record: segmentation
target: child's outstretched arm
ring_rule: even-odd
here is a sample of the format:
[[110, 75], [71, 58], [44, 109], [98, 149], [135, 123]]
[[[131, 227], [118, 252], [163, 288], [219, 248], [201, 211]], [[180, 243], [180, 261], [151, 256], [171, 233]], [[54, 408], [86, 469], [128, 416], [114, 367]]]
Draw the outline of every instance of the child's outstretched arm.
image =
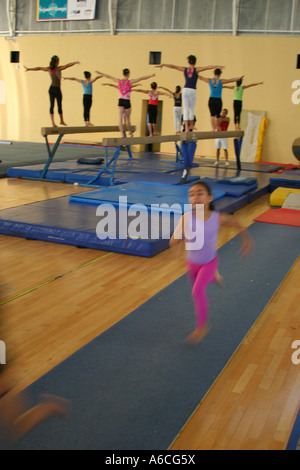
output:
[[63, 77], [62, 76], [63, 80], [77, 81], [79, 83], [83, 82], [82, 81], [82, 80], [72, 77]]
[[229, 79], [220, 79], [222, 80], [222, 84], [225, 84], [238, 81], [238, 80], [243, 79], [245, 75], [242, 75], [242, 76]]
[[172, 98], [174, 98], [168, 93], [158, 91], [158, 94], [161, 95], [167, 96], [167, 97], [171, 99]]
[[242, 245], [240, 251], [240, 255], [247, 258], [251, 253], [253, 250], [255, 246], [253, 241], [248, 231], [245, 227], [241, 225], [237, 218], [233, 215], [226, 214], [221, 212], [219, 216], [220, 224], [221, 225], [234, 227], [240, 230], [239, 236], [241, 239]]
[[244, 89], [260, 85], [264, 83], [265, 82], [261, 82], [257, 83], [253, 83], [242, 87], [244, 88]]
[[198, 75], [198, 79], [203, 81], [207, 83], [209, 83], [210, 79], [199, 74]]
[[91, 83], [93, 83], [102, 78], [104, 77], [102, 75], [98, 75], [98, 76], [91, 80]]
[[148, 90], [136, 89], [132, 90], [131, 91], [143, 93], [147, 94], [150, 92]]
[[45, 71], [47, 72], [51, 69], [48, 67], [39, 67], [29, 68], [24, 65], [25, 71], [25, 72], [32, 71]]
[[118, 88], [118, 85], [116, 85], [109, 83], [102, 83], [102, 86], [109, 86], [115, 88], [119, 89]]
[[154, 67], [161, 68], [165, 67], [177, 70], [181, 72], [184, 72], [185, 68], [184, 66], [179, 66], [172, 64], [159, 64], [161, 65], [157, 65]]
[[135, 84], [141, 81], [143, 81], [151, 78], [155, 76], [154, 72], [153, 74], [145, 76], [135, 79], [130, 80], [131, 85], [132, 84]]
[[78, 61], [74, 61], [76, 62], [72, 62], [62, 66], [57, 67], [62, 71], [66, 69], [75, 66], [73, 65], [77, 65], [81, 63]]
[[175, 92], [173, 92], [167, 88], [166, 88], [162, 86], [158, 86], [158, 88], [162, 89], [169, 93], [170, 93], [171, 97], [173, 97], [174, 93]]
[[119, 79], [110, 75], [104, 73], [99, 71], [95, 71], [95, 73], [102, 76], [103, 77], [110, 79], [115, 82], [118, 83], [119, 81]]

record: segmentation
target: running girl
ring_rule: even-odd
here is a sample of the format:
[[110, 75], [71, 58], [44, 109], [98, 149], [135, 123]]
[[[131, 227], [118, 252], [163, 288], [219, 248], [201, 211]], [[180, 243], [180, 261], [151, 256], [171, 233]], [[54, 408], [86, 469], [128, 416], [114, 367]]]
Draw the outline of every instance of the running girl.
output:
[[[218, 271], [218, 258], [216, 249], [219, 230], [221, 225], [234, 227], [241, 230], [240, 235], [242, 241], [242, 245], [240, 253], [243, 257], [249, 255], [253, 247], [253, 243], [246, 229], [240, 225], [238, 221], [234, 216], [215, 211], [212, 203], [213, 197], [212, 193], [208, 185], [203, 182], [197, 182], [190, 187], [189, 192], [189, 201], [192, 206], [192, 211], [185, 213], [179, 222], [171, 238], [170, 243], [171, 247], [185, 239], [187, 254], [187, 262], [189, 278], [193, 286], [192, 295], [195, 307], [196, 327], [193, 333], [187, 337], [187, 341], [193, 343], [198, 343], [205, 337], [208, 332], [208, 301], [205, 290], [210, 282], [217, 282], [222, 284], [223, 280]], [[195, 240], [200, 239], [203, 235], [204, 241], [202, 248], [193, 249], [194, 240], [187, 242], [193, 233], [195, 234]], [[203, 205], [204, 220], [200, 220], [196, 210], [197, 205]]]

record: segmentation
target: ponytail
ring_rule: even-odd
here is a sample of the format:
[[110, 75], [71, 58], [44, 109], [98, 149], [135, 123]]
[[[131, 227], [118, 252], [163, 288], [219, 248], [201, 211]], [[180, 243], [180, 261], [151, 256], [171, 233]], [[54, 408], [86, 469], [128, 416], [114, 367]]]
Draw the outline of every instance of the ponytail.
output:
[[55, 56], [52, 56], [49, 67], [50, 67], [51, 70], [55, 69], [57, 63], [59, 59], [58, 56], [54, 55]]

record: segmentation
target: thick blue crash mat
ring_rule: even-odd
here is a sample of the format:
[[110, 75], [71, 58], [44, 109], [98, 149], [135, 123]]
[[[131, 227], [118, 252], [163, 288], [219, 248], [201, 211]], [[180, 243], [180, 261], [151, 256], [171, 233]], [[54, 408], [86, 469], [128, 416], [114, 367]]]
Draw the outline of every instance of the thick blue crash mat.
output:
[[[276, 164], [256, 162], [245, 162], [241, 161], [241, 170], [246, 171], [264, 173], [272, 173], [281, 170], [282, 166], [280, 164]], [[200, 161], [200, 167], [214, 167], [216, 160], [211, 158], [203, 157]], [[226, 169], [237, 169], [237, 162], [229, 159], [229, 165]], [[220, 161], [221, 168], [224, 163], [224, 160]]]
[[[183, 213], [184, 205], [188, 204], [188, 194], [189, 186], [165, 185], [153, 183], [139, 182], [134, 182], [122, 185], [100, 188], [102, 189], [76, 195], [69, 196], [70, 201], [79, 203], [99, 205], [105, 203], [110, 203], [114, 205], [129, 205], [134, 204], [150, 208], [158, 204], [160, 210], [180, 212]], [[226, 194], [221, 190], [213, 189], [214, 201], [222, 198]], [[175, 203], [179, 207], [174, 209]], [[167, 207], [160, 207], [164, 204]]]
[[[114, 179], [114, 184], [123, 184], [131, 182], [138, 182], [155, 183], [171, 185], [179, 185], [181, 178], [181, 173], [176, 172], [172, 173], [171, 172], [167, 173], [166, 172], [162, 173], [154, 172], [140, 173], [134, 172], [136, 173], [127, 173], [121, 174], [116, 171], [116, 175]], [[201, 180], [199, 176], [188, 174], [185, 185]]]
[[[119, 161], [114, 173], [114, 184], [120, 184], [135, 181], [140, 181], [157, 182], [175, 185], [179, 183], [183, 166], [174, 162], [161, 161], [154, 158], [151, 162], [149, 158], [144, 160], [140, 159]], [[97, 177], [100, 171], [104, 168], [105, 164], [80, 164], [76, 161], [71, 160], [63, 162], [52, 162], [45, 176], [45, 180], [49, 180], [71, 184], [78, 183], [82, 185], [86, 185], [93, 180], [93, 185], [100, 186], [109, 186], [111, 183], [109, 174], [105, 173]], [[7, 168], [7, 177], [22, 178], [31, 178], [40, 179], [44, 168], [43, 164], [20, 167]], [[198, 180], [199, 176], [193, 176], [189, 175], [187, 179], [187, 183]], [[192, 166], [199, 166], [196, 163]]]
[[205, 182], [211, 187], [212, 190], [222, 190], [226, 195], [227, 196], [236, 197], [240, 197], [246, 194], [251, 191], [256, 189], [258, 185], [256, 181], [254, 184], [248, 185], [250, 184], [233, 184], [228, 182], [226, 183], [222, 182], [219, 180], [205, 177], [201, 180]]
[[[170, 236], [173, 232], [174, 226], [178, 222], [178, 217], [171, 213], [150, 212], [144, 211], [143, 218], [144, 223], [146, 218], [146, 228], [147, 232], [144, 238], [131, 236], [132, 231], [130, 227], [135, 228], [137, 217], [129, 215], [126, 220], [127, 224], [124, 228], [124, 218], [119, 217], [120, 211], [115, 207], [115, 227], [108, 224], [103, 231], [103, 218], [96, 214], [97, 208], [93, 205], [73, 204], [69, 202], [69, 197], [58, 198], [37, 202], [0, 211], [0, 234], [24, 238], [58, 243], [106, 251], [122, 253], [145, 257], [152, 257], [168, 248]], [[105, 232], [106, 239], [100, 239], [97, 234]], [[122, 236], [118, 235], [122, 229]], [[130, 236], [126, 236], [128, 232]]]
[[243, 185], [248, 186], [257, 185], [257, 179], [253, 177], [235, 176], [237, 177], [230, 177], [224, 178], [219, 180], [219, 183], [226, 184]]

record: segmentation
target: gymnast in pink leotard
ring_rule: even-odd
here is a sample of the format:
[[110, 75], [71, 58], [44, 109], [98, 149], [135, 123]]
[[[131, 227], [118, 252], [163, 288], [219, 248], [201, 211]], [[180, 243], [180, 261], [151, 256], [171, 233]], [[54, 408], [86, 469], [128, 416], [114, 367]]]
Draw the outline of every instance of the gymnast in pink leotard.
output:
[[196, 327], [194, 331], [187, 339], [188, 342], [196, 343], [202, 340], [206, 335], [208, 331], [208, 300], [206, 294], [206, 287], [212, 282], [216, 282], [220, 285], [223, 285], [223, 279], [220, 275], [218, 269], [217, 241], [219, 230], [221, 225], [231, 226], [237, 228], [240, 232], [242, 243], [241, 253], [244, 257], [249, 254], [253, 247], [253, 243], [247, 231], [238, 221], [233, 215], [229, 215], [214, 210], [212, 192], [207, 184], [199, 181], [191, 186], [189, 190], [189, 201], [193, 210], [184, 213], [177, 226], [170, 240], [170, 246], [174, 246], [184, 239], [187, 256], [188, 276], [193, 286], [192, 291], [192, 297], [194, 302], [196, 321]]
[[[133, 131], [131, 125], [130, 119], [131, 113], [131, 105], [130, 98], [133, 85], [153, 77], [155, 74], [145, 76], [135, 79], [130, 79], [130, 70], [127, 68], [123, 70], [123, 78], [121, 79], [112, 76], [98, 71], [96, 73], [111, 80], [118, 85], [110, 85], [119, 89], [119, 99], [118, 103], [119, 117], [119, 127], [122, 137], [125, 137], [123, 122], [125, 121], [128, 131], [131, 137], [133, 136]], [[108, 85], [107, 83], [102, 85]]]

